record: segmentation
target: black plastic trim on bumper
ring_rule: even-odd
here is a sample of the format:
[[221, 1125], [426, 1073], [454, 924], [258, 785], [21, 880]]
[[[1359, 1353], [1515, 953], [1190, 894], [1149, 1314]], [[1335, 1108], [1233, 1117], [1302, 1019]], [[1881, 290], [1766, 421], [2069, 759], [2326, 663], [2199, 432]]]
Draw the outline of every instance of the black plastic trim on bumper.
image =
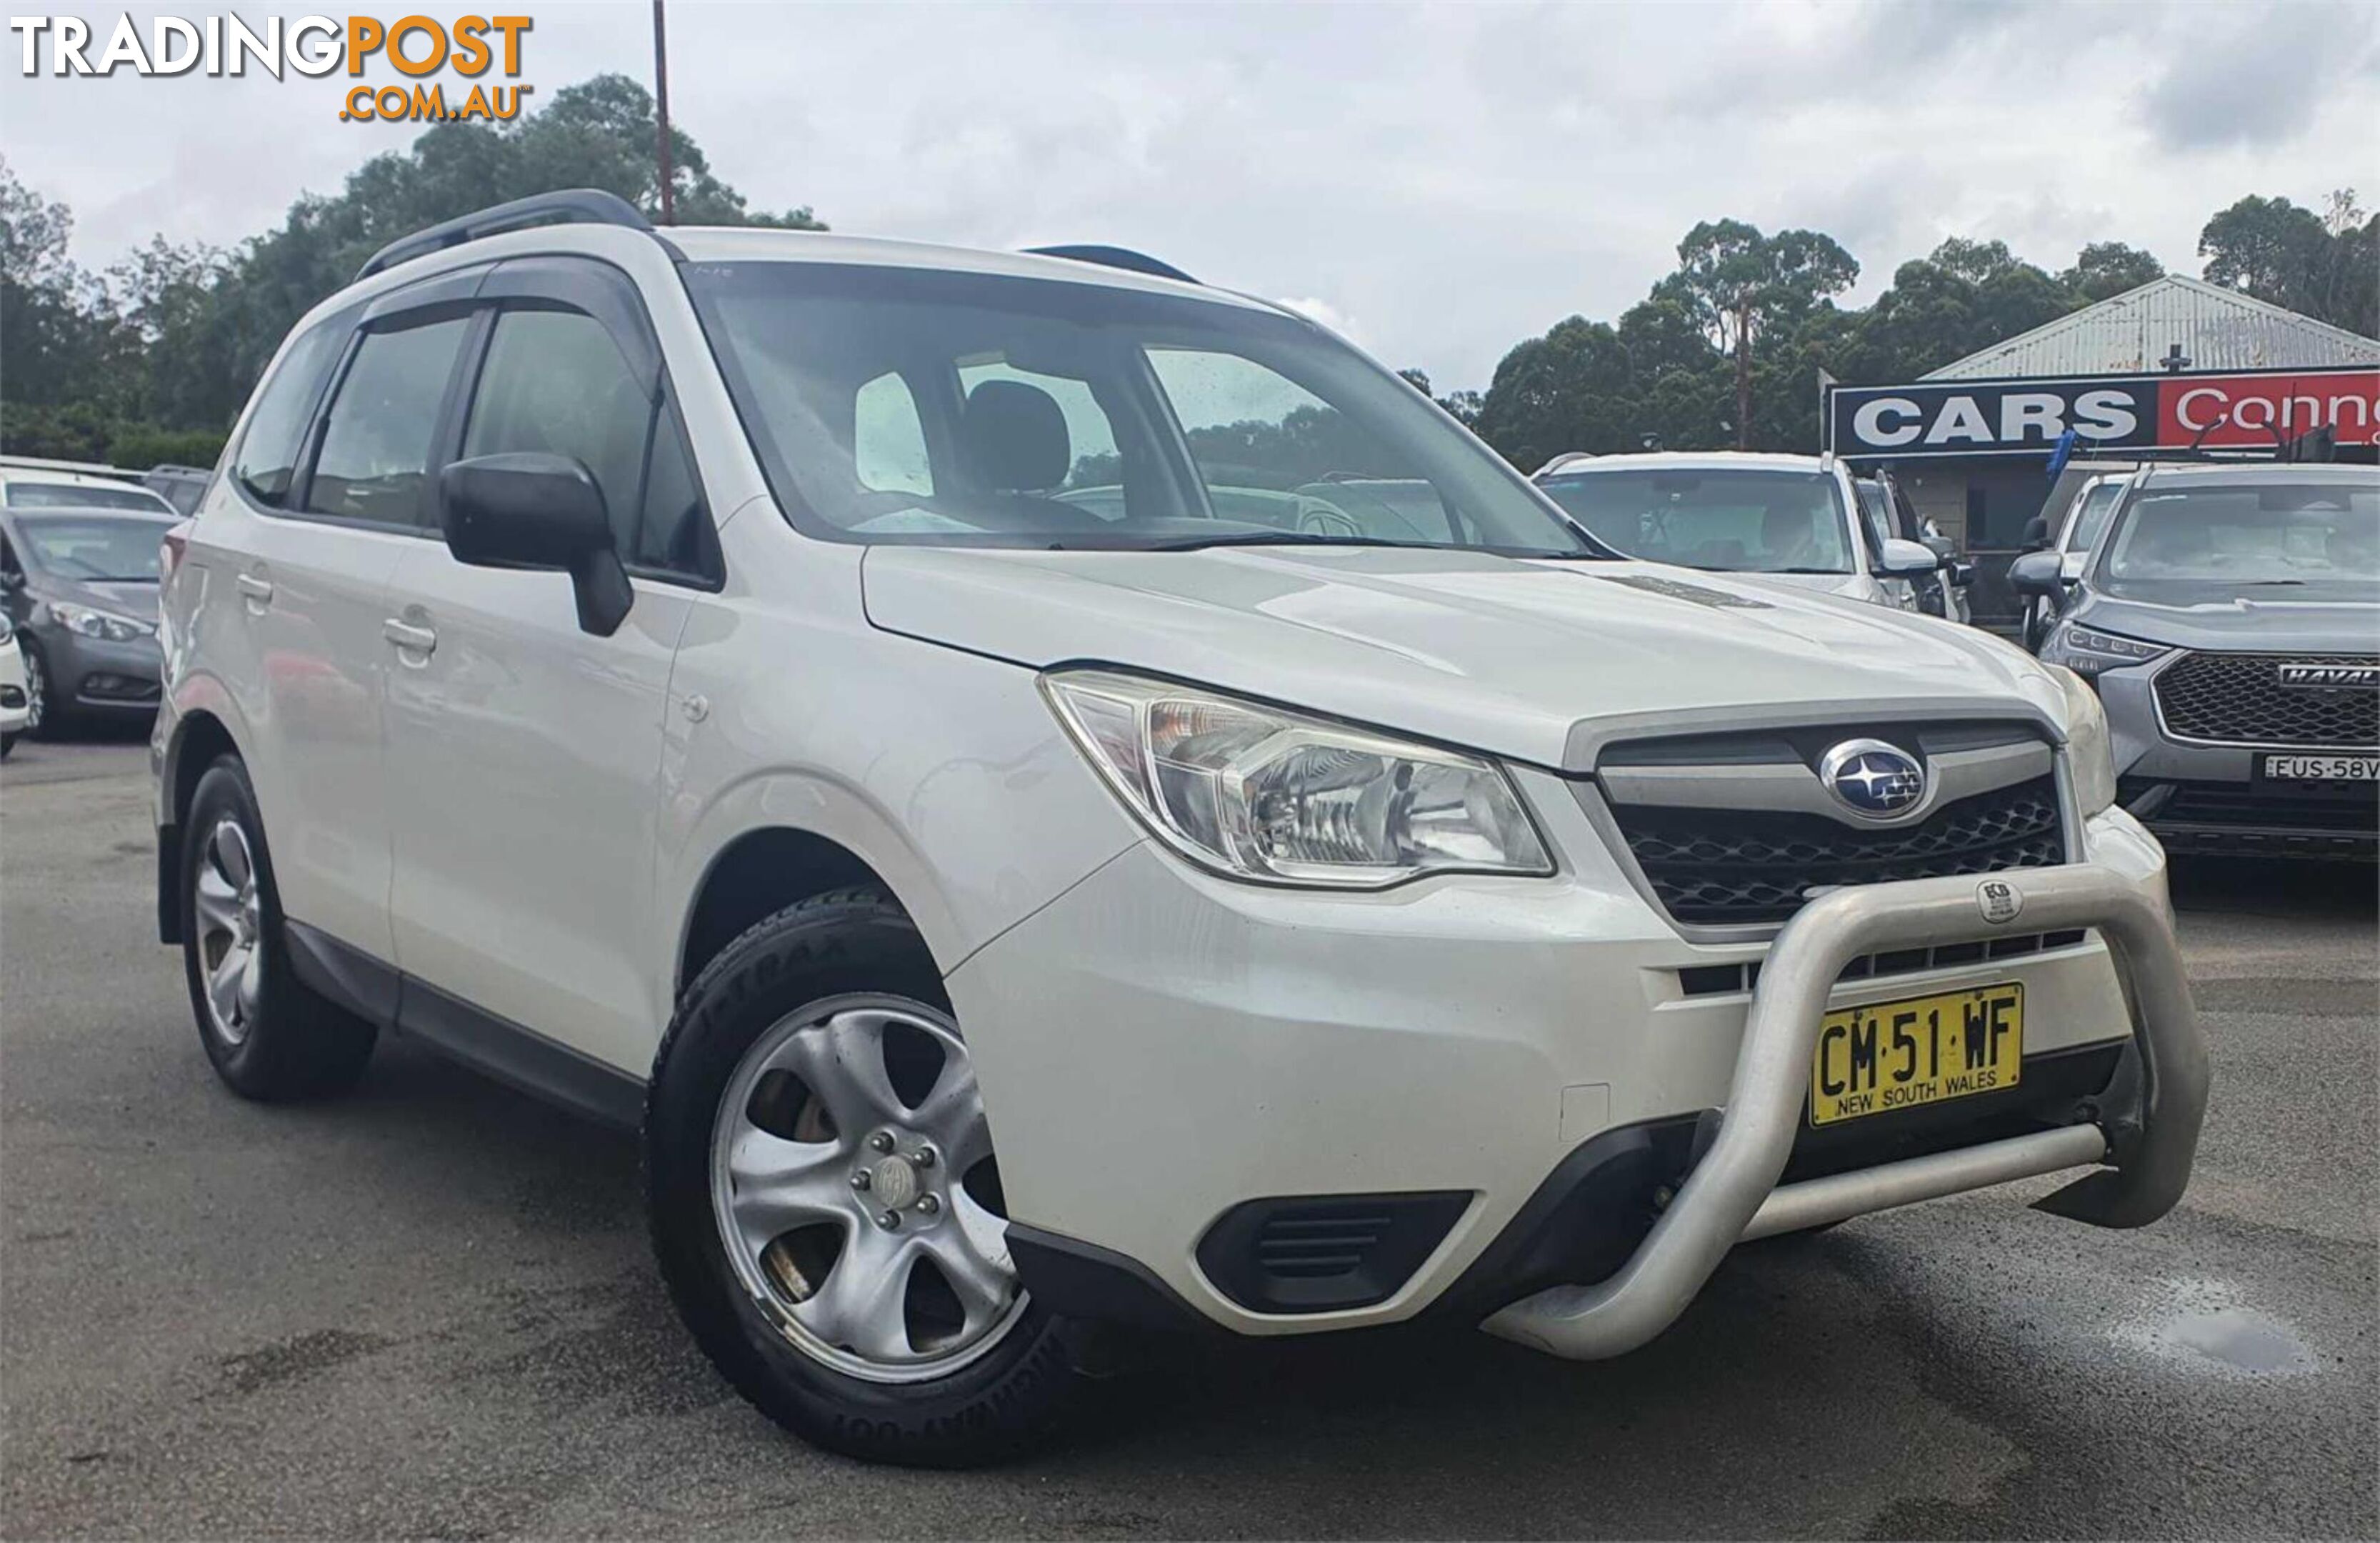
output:
[[1006, 1236], [1011, 1257], [1028, 1294], [1049, 1310], [1059, 1316], [1166, 1330], [1221, 1332], [1220, 1326], [1196, 1310], [1148, 1267], [1125, 1255], [1023, 1223], [1011, 1222]]
[[2365, 861], [2380, 858], [2380, 833], [2318, 830], [2299, 826], [2243, 825], [2168, 822], [2152, 820], [2145, 824], [2169, 855], [2202, 857], [2275, 857], [2304, 859]]
[[1196, 1249], [1200, 1269], [1221, 1294], [1242, 1308], [1267, 1314], [1306, 1314], [1372, 1306], [1393, 1296], [1438, 1247], [1474, 1198], [1471, 1191], [1422, 1192], [1262, 1197], [1235, 1204], [1209, 1227]]

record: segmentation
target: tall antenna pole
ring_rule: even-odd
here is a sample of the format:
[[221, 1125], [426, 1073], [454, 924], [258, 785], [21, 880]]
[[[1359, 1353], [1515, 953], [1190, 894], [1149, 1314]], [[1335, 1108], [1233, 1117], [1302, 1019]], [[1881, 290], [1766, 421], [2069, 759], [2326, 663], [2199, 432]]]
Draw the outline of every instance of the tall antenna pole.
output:
[[653, 30], [658, 133], [659, 202], [662, 224], [674, 225], [674, 188], [667, 75], [664, 0], [653, 0]]

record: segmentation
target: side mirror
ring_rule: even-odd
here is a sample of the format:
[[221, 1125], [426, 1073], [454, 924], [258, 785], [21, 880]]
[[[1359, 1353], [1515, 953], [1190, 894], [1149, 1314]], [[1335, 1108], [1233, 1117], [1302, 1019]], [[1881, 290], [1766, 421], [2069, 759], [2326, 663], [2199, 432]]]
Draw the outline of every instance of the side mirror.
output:
[[617, 552], [601, 490], [585, 467], [574, 458], [537, 451], [492, 455], [450, 464], [441, 474], [439, 487], [441, 523], [448, 550], [460, 562], [471, 565], [567, 572], [572, 578], [581, 629], [595, 636], [611, 637], [625, 618], [635, 595]]
[[2038, 515], [2029, 519], [2023, 530], [2020, 542], [2021, 550], [2027, 552], [2042, 550], [2049, 546], [2051, 539], [2047, 516]]
[[1971, 562], [1961, 559], [1951, 559], [1945, 564], [1952, 588], [1965, 589], [1972, 586], [1975, 577], [1975, 565]]
[[2020, 593], [2055, 600], [2062, 595], [2066, 587], [2062, 553], [2043, 551], [2024, 553], [2012, 562], [2008, 571], [2010, 586]]
[[1900, 539], [1887, 539], [1882, 543], [1874, 572], [1878, 577], [1916, 577], [1933, 573], [1941, 566], [1942, 559], [1930, 548], [1921, 542]]

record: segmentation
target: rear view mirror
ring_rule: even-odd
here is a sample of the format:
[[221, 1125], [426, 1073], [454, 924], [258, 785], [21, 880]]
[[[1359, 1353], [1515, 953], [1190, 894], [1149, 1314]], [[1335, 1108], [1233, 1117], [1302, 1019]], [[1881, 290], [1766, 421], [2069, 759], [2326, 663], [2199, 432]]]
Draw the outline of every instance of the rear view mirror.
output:
[[469, 565], [564, 571], [572, 577], [580, 628], [597, 637], [614, 634], [628, 612], [634, 593], [617, 552], [602, 492], [587, 468], [574, 458], [537, 451], [494, 455], [455, 463], [443, 468], [439, 484], [441, 521], [447, 548], [458, 561]]
[[1941, 566], [1942, 559], [1929, 547], [1921, 542], [1900, 539], [1887, 539], [1882, 542], [1875, 570], [1876, 575], [1886, 577], [1914, 577], [1932, 573]]
[[2010, 587], [2020, 593], [2055, 599], [2062, 594], [2065, 585], [2062, 554], [2053, 551], [2041, 551], [2021, 554], [2010, 565], [2008, 575]]

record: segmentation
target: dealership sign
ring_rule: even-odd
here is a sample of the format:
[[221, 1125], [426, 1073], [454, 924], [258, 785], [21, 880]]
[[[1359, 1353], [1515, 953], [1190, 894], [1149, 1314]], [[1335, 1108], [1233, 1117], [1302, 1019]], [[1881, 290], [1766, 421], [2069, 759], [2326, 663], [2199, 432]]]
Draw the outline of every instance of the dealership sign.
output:
[[1881, 387], [1835, 386], [1828, 395], [1828, 445], [1846, 456], [1906, 457], [2049, 453], [2070, 430], [2079, 449], [2216, 448], [2269, 447], [2328, 427], [2342, 443], [2380, 443], [2380, 370], [2366, 368], [1982, 382], [1932, 382]]

